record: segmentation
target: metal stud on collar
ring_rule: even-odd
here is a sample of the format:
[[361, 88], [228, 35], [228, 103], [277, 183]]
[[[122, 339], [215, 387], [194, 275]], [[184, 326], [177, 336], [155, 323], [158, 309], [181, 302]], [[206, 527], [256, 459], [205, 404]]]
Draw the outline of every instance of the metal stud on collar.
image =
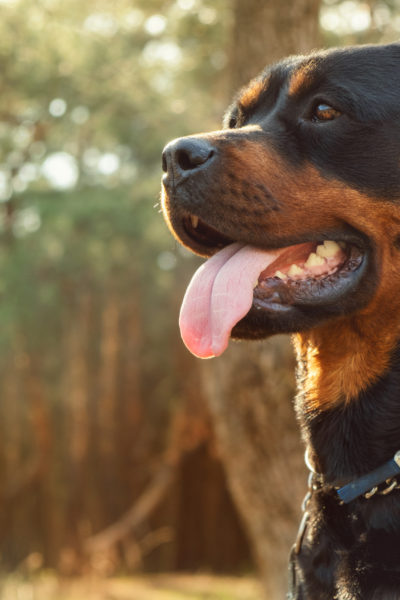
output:
[[398, 483], [396, 479], [393, 479], [390, 484], [390, 480], [385, 481], [388, 485], [389, 486], [380, 492], [382, 495], [386, 495], [398, 487]]
[[367, 500], [376, 494], [382, 495], [386, 495], [390, 494], [393, 490], [398, 489], [400, 489], [400, 486], [397, 480], [398, 479], [388, 479], [384, 482], [387, 484], [387, 487], [383, 489], [379, 490], [379, 486], [374, 486], [371, 490], [365, 493], [364, 496]]
[[367, 500], [368, 499], [375, 495], [378, 491], [378, 487], [376, 486], [374, 486], [371, 490], [365, 493], [364, 496]]

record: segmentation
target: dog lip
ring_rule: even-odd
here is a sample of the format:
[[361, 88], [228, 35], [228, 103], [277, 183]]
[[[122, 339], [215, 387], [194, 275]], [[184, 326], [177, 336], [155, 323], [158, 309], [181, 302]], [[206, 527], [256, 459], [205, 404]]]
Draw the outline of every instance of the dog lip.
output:
[[180, 220], [180, 229], [184, 236], [187, 244], [194, 252], [201, 254], [205, 256], [210, 256], [224, 247], [236, 241], [221, 232], [207, 223], [202, 219], [192, 213], [186, 213]]
[[[341, 228], [335, 231], [328, 231], [312, 234], [308, 233], [303, 235], [282, 239], [277, 239], [272, 235], [266, 235], [260, 240], [253, 239], [253, 234], [232, 236], [227, 232], [223, 232], [206, 221], [200, 216], [185, 210], [175, 222], [175, 232], [184, 244], [194, 252], [206, 257], [210, 257], [227, 245], [234, 242], [239, 242], [268, 251], [306, 243], [321, 243], [325, 240], [332, 240], [355, 248], [359, 253], [366, 253], [370, 246], [364, 235], [351, 228]], [[194, 219], [198, 226], [193, 226]]]

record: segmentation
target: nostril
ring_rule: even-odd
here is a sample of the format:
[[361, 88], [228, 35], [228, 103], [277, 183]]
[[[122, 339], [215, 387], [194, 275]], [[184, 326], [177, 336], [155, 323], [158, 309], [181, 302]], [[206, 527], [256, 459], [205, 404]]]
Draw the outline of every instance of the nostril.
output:
[[173, 174], [176, 182], [179, 177], [189, 175], [190, 171], [194, 171], [206, 164], [216, 153], [216, 149], [210, 142], [203, 138], [189, 137], [184, 138], [180, 138], [169, 143], [165, 148], [162, 155], [162, 167], [164, 172]]
[[194, 167], [193, 166], [191, 159], [188, 152], [185, 150], [179, 150], [176, 154], [176, 160], [179, 166], [182, 170], [190, 170]]
[[190, 137], [188, 138], [182, 138], [175, 143], [173, 150], [173, 159], [175, 163], [184, 172], [194, 170], [208, 162], [216, 152], [214, 148], [207, 140], [200, 138]]
[[182, 149], [178, 150], [176, 154], [176, 160], [179, 166], [182, 170], [187, 171], [192, 170], [201, 165], [207, 162], [214, 154], [214, 150], [210, 150], [204, 151], [204, 147], [199, 153], [198, 149], [193, 149], [191, 146], [190, 148]]

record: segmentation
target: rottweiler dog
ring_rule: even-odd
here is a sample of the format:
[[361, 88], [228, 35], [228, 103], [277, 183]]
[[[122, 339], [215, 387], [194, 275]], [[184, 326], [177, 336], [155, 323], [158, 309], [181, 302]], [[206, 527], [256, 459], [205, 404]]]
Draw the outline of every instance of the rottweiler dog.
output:
[[290, 560], [290, 600], [400, 600], [400, 476], [400, 376], [400, 43], [334, 49], [291, 57], [268, 68], [239, 92], [225, 116], [222, 130], [181, 138], [168, 143], [163, 153], [162, 203], [165, 219], [176, 238], [193, 252], [209, 258], [192, 279], [183, 302], [180, 318], [182, 337], [191, 351], [202, 358], [220, 355], [232, 339], [260, 339], [279, 333], [292, 333], [298, 364], [296, 409], [306, 447], [311, 477], [303, 521]]

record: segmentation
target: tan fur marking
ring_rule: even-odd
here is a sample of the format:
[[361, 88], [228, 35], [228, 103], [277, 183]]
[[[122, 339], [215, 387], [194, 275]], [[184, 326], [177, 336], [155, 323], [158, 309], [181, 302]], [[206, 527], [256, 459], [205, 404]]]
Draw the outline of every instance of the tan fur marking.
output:
[[250, 108], [255, 105], [260, 95], [266, 88], [267, 82], [263, 79], [256, 79], [251, 82], [249, 86], [244, 89], [241, 93], [239, 97], [239, 104], [244, 110], [248, 110]]
[[311, 85], [313, 80], [312, 75], [315, 64], [313, 61], [311, 61], [304, 65], [294, 72], [290, 79], [288, 93], [289, 96], [297, 95], [301, 91], [305, 90]]
[[376, 331], [377, 323], [360, 316], [349, 322], [345, 319], [326, 324], [311, 331], [293, 336], [294, 344], [298, 360], [305, 360], [306, 370], [304, 381], [299, 381], [299, 389], [301, 400], [306, 411], [330, 408], [342, 402], [347, 403], [357, 398], [360, 392], [365, 390], [372, 384], [387, 370], [391, 352], [399, 336], [399, 326], [391, 327], [387, 321], [385, 329]]

